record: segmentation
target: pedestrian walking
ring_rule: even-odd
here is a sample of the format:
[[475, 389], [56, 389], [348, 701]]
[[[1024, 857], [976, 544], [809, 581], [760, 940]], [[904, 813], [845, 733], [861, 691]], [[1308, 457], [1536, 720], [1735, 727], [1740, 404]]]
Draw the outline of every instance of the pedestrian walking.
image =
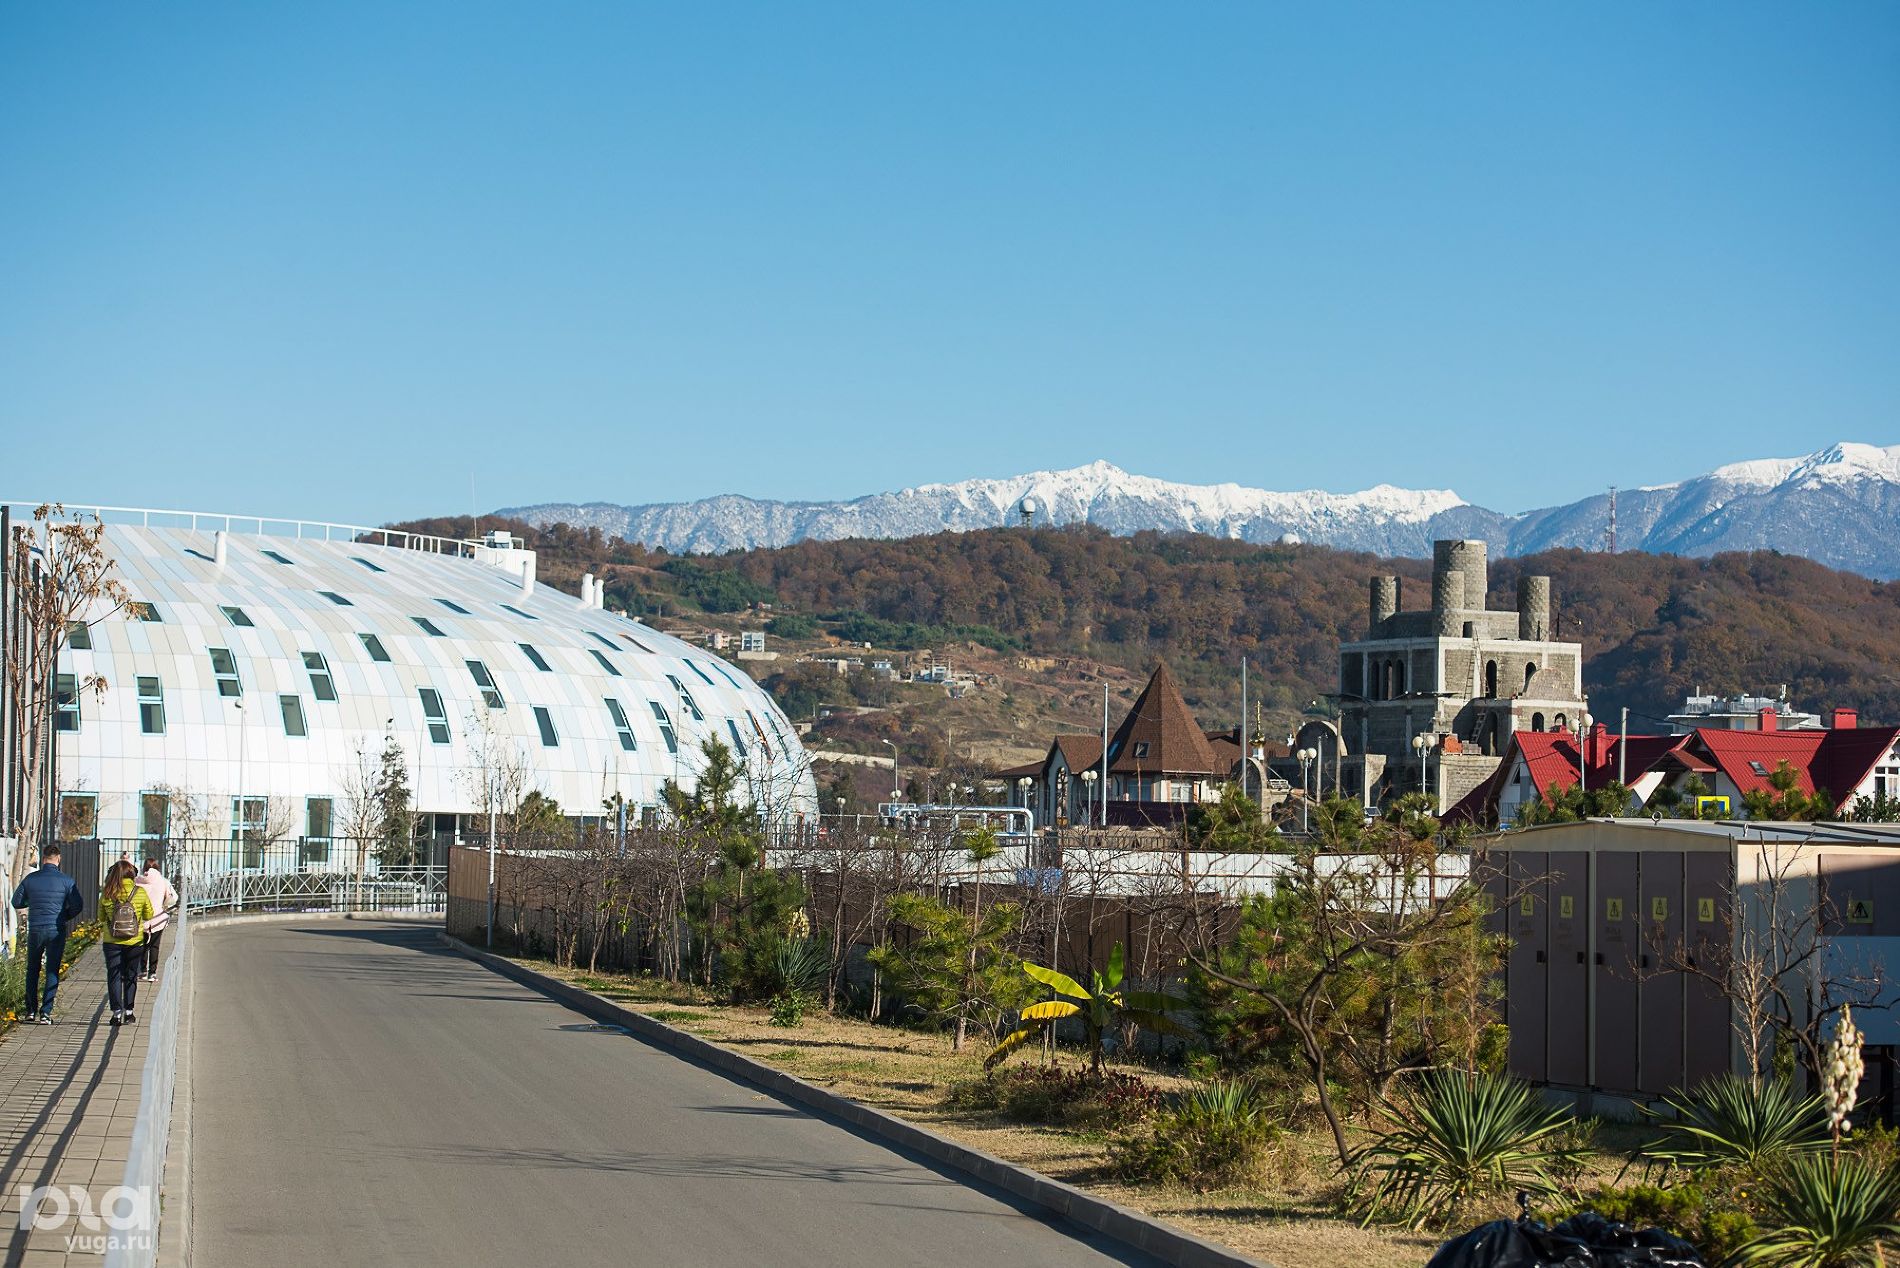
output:
[[144, 962], [144, 946], [147, 924], [156, 913], [145, 889], [138, 885], [136, 867], [128, 861], [122, 860], [113, 864], [102, 889], [100, 910], [103, 927], [102, 948], [105, 960], [111, 1022], [113, 1026], [136, 1022], [135, 1005], [140, 972]]
[[160, 949], [163, 933], [180, 901], [177, 891], [161, 873], [157, 859], [149, 857], [144, 860], [144, 870], [137, 882], [147, 894], [155, 913], [146, 926], [147, 939], [145, 945], [143, 981], [155, 983], [160, 960]]
[[66, 940], [73, 920], [83, 911], [83, 899], [74, 880], [60, 869], [61, 849], [56, 843], [42, 848], [39, 867], [24, 877], [11, 897], [12, 908], [27, 910], [28, 959], [25, 971], [25, 1022], [51, 1025]]

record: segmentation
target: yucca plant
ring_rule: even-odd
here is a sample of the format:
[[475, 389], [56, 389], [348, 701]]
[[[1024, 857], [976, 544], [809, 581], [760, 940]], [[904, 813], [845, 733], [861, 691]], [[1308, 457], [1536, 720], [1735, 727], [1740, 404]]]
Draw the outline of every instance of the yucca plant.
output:
[[781, 939], [774, 951], [774, 971], [778, 993], [801, 992], [814, 995], [822, 990], [830, 974], [831, 965], [828, 949], [810, 937]]
[[1733, 1074], [1723, 1074], [1701, 1084], [1692, 1096], [1677, 1091], [1663, 1100], [1676, 1119], [1667, 1125], [1665, 1139], [1648, 1151], [1650, 1157], [1666, 1164], [1697, 1170], [1733, 1165], [1757, 1172], [1780, 1160], [1828, 1149], [1830, 1137], [1827, 1115], [1818, 1097], [1798, 1095], [1788, 1081], [1776, 1079], [1755, 1085]]
[[1900, 1171], [1881, 1167], [1853, 1153], [1830, 1155], [1808, 1153], [1791, 1157], [1773, 1169], [1757, 1195], [1763, 1212], [1760, 1222], [1771, 1230], [1747, 1243], [1734, 1254], [1731, 1263], [1779, 1268], [1842, 1268], [1883, 1263], [1882, 1244], [1900, 1244]]
[[1092, 972], [1090, 985], [1086, 987], [1055, 969], [1025, 962], [1022, 969], [1029, 977], [1054, 989], [1063, 998], [1041, 1002], [1022, 1009], [1018, 1027], [1002, 1039], [985, 1059], [985, 1068], [992, 1068], [1048, 1025], [1065, 1017], [1079, 1017], [1085, 1025], [1094, 1070], [1099, 1074], [1103, 1063], [1103, 1037], [1108, 1027], [1122, 1020], [1159, 1033], [1185, 1036], [1188, 1032], [1167, 1014], [1188, 1007], [1186, 999], [1162, 992], [1124, 991], [1125, 955], [1123, 945], [1117, 942], [1111, 952], [1107, 972]]
[[1547, 1105], [1535, 1088], [1508, 1075], [1443, 1069], [1427, 1072], [1402, 1086], [1398, 1106], [1380, 1106], [1392, 1129], [1351, 1156], [1348, 1165], [1349, 1190], [1364, 1212], [1364, 1223], [1390, 1218], [1421, 1228], [1434, 1213], [1449, 1219], [1473, 1199], [1523, 1190], [1547, 1195], [1557, 1189], [1550, 1170], [1577, 1152], [1557, 1137], [1572, 1122], [1569, 1112]]

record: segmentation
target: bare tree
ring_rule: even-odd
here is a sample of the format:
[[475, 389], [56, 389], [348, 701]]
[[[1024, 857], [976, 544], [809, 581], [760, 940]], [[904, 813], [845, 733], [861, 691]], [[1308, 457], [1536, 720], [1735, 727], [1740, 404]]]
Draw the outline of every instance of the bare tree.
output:
[[[30, 524], [15, 525], [11, 542], [4, 544], [10, 602], [6, 667], [6, 695], [12, 705], [7, 751], [14, 755], [20, 798], [12, 808], [12, 834], [26, 842], [37, 841], [45, 834], [47, 807], [54, 792], [49, 783], [55, 723], [63, 702], [57, 679], [58, 659], [74, 628], [104, 620], [131, 601], [122, 583], [112, 575], [115, 566], [104, 546], [104, 526], [95, 518], [67, 518], [63, 505], [38, 506]], [[102, 675], [75, 676], [69, 700], [74, 706], [82, 693], [101, 696], [108, 685]], [[17, 884], [30, 851], [18, 850], [6, 883], [9, 891]]]

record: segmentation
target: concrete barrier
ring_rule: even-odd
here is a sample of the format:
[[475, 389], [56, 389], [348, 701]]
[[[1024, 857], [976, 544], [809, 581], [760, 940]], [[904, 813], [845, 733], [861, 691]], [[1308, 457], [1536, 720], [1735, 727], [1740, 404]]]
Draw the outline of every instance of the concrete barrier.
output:
[[[150, 1195], [151, 1236], [126, 1238], [127, 1245], [112, 1244], [105, 1257], [106, 1268], [180, 1268], [191, 1263], [190, 1222], [190, 1149], [191, 943], [195, 930], [230, 924], [352, 919], [441, 923], [441, 913], [328, 912], [228, 914], [193, 917], [182, 903], [169, 930], [173, 939], [155, 1004], [148, 1015], [150, 1030], [138, 1109], [122, 1184]], [[173, 1107], [183, 1104], [188, 1112], [175, 1115]]]
[[543, 993], [589, 1017], [626, 1028], [632, 1034], [916, 1154], [1134, 1248], [1177, 1268], [1271, 1268], [1264, 1263], [1023, 1167], [962, 1144], [920, 1126], [849, 1099], [666, 1024], [514, 960], [480, 950], [444, 932], [442, 941], [453, 950], [499, 973]]

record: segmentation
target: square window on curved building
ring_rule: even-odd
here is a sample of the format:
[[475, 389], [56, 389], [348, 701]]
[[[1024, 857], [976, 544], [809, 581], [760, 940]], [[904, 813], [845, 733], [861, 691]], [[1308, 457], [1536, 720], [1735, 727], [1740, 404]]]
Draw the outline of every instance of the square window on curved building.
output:
[[163, 736], [166, 731], [162, 682], [157, 676], [137, 676], [136, 684], [142, 734]]
[[331, 673], [324, 657], [319, 652], [305, 651], [300, 653], [304, 665], [309, 675], [313, 690], [314, 697], [320, 702], [336, 702], [338, 698]]
[[449, 610], [459, 614], [465, 615], [469, 615], [469, 610], [454, 602], [445, 598], [438, 597], [434, 601]]
[[317, 592], [337, 606], [353, 606], [352, 601], [336, 592], [326, 590]]
[[637, 744], [628, 718], [619, 702], [613, 698], [605, 698], [604, 702], [610, 713], [620, 745], [625, 751], [637, 751]]
[[469, 659], [465, 663], [488, 708], [497, 710], [505, 708], [505, 702], [502, 694], [485, 664], [479, 660]]
[[246, 628], [254, 628], [254, 622], [241, 607], [233, 606], [221, 606], [220, 610], [227, 620], [233, 627]]
[[677, 735], [670, 715], [662, 705], [655, 701], [648, 700], [649, 706], [659, 727], [664, 741], [670, 754], [679, 753]]
[[214, 647], [208, 650], [218, 694], [222, 697], [237, 698], [242, 697], [243, 689], [234, 658], [228, 648]]
[[369, 633], [359, 633], [358, 637], [373, 661], [385, 663], [390, 663], [391, 657], [377, 635]]
[[534, 667], [538, 670], [544, 672], [551, 672], [551, 667], [541, 653], [531, 644], [523, 642], [517, 645]]
[[157, 606], [152, 602], [141, 600], [129, 600], [126, 605], [126, 612], [135, 619], [146, 623], [162, 623], [163, 618]]
[[588, 649], [593, 657], [608, 674], [615, 677], [622, 676], [620, 670], [598, 650]]
[[301, 738], [307, 736], [307, 728], [300, 697], [292, 693], [279, 696], [280, 707], [286, 735], [295, 738]]
[[441, 697], [433, 688], [422, 687], [418, 689], [419, 698], [424, 710], [428, 733], [433, 743], [447, 745], [451, 739], [447, 716]]
[[543, 746], [551, 748], [559, 746], [559, 738], [548, 708], [534, 705], [533, 710]]
[[414, 615], [411, 620], [425, 633], [433, 637], [445, 637], [444, 631], [434, 624], [429, 618]]

